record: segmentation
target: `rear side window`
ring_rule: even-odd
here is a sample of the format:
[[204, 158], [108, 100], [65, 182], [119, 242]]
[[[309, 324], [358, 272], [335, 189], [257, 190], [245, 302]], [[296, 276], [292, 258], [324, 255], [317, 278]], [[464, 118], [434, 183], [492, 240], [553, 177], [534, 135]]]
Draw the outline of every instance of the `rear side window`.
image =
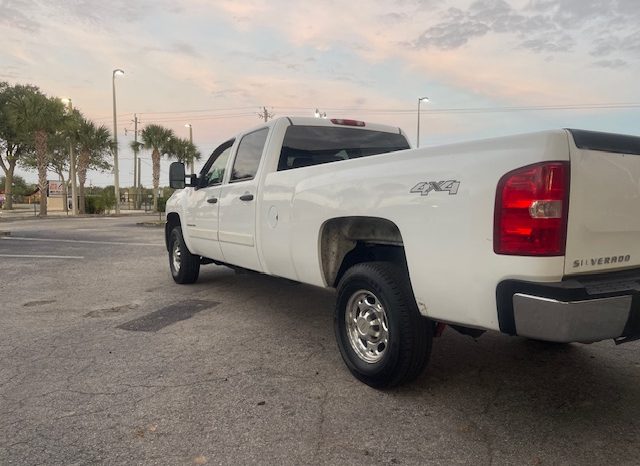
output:
[[340, 127], [306, 126], [292, 125], [287, 128], [280, 156], [278, 167], [279, 171], [344, 160], [391, 152], [410, 148], [406, 139], [402, 134]]
[[268, 132], [268, 128], [264, 128], [246, 135], [242, 139], [239, 144], [232, 172], [230, 181], [233, 182], [250, 180], [254, 178], [257, 172]]

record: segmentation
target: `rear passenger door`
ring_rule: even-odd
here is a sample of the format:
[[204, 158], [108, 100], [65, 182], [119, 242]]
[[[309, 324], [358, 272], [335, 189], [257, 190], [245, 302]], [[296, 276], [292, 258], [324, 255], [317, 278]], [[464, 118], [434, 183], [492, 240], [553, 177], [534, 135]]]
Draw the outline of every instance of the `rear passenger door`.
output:
[[269, 129], [263, 128], [247, 134], [243, 136], [238, 145], [228, 182], [222, 186], [219, 204], [219, 240], [226, 263], [262, 272], [256, 244], [256, 208], [258, 180], [256, 176], [261, 162]]

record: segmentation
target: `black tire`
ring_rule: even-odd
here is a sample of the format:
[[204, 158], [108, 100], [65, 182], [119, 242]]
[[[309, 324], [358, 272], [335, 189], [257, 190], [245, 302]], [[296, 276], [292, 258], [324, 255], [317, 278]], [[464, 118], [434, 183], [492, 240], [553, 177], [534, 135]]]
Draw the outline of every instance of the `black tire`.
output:
[[[334, 318], [334, 326], [337, 342], [343, 359], [354, 376], [366, 384], [375, 388], [391, 387], [412, 381], [422, 373], [431, 353], [433, 334], [433, 326], [429, 320], [421, 316], [417, 308], [407, 273], [400, 267], [390, 262], [369, 262], [355, 265], [346, 272], [340, 281]], [[369, 341], [373, 348], [370, 353], [365, 344], [369, 337], [363, 337], [362, 328], [375, 333], [387, 334], [386, 344], [380, 344], [376, 337]], [[352, 323], [348, 326], [346, 318], [348, 314]], [[386, 320], [386, 326], [375, 325]], [[379, 306], [383, 307], [381, 314], [375, 314], [379, 310]], [[385, 319], [368, 318], [374, 315]]]
[[199, 275], [200, 265], [200, 257], [192, 254], [187, 247], [184, 240], [180, 226], [176, 226], [171, 230], [169, 241], [169, 263], [172, 276], [175, 282], [181, 284], [191, 284], [197, 281]]

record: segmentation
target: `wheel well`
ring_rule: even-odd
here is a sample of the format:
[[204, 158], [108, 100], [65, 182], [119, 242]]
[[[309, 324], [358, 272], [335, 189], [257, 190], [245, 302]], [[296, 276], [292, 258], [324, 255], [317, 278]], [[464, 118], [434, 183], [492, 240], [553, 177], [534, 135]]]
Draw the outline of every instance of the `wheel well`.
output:
[[181, 226], [180, 218], [178, 214], [174, 212], [167, 214], [165, 229], [165, 244], [168, 251], [169, 247], [169, 239], [171, 232], [175, 226]]
[[398, 228], [394, 223], [386, 219], [373, 217], [342, 217], [329, 220], [322, 226], [320, 242], [322, 269], [326, 283], [335, 287], [346, 270], [357, 263], [375, 261], [387, 261], [397, 263], [406, 269], [406, 260], [402, 237]]

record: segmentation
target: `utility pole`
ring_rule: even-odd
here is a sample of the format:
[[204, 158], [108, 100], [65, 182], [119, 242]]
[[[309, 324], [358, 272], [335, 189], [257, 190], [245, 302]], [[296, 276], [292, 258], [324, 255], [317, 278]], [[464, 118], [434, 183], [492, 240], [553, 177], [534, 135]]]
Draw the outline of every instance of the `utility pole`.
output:
[[138, 167], [138, 121], [137, 114], [134, 114], [134, 192], [137, 194], [135, 200], [134, 205], [137, 207], [139, 204], [139, 197], [140, 197], [137, 180], [139, 176], [138, 173], [139, 168]]
[[257, 114], [259, 118], [264, 119], [264, 122], [268, 122], [267, 121], [275, 116], [275, 114], [268, 112], [268, 110], [263, 105], [262, 111]]
[[137, 130], [138, 125], [138, 121], [137, 114], [134, 114], [134, 154], [134, 181], [133, 185], [134, 189], [137, 188], [137, 156], [138, 150], [137, 146], [138, 128]]
[[[139, 132], [138, 127], [139, 122], [141, 121], [137, 118], [137, 114], [134, 114], [134, 119], [130, 121], [134, 122], [134, 138], [133, 151], [134, 155], [133, 168], [133, 189], [136, 196], [140, 195], [139, 194], [139, 190], [138, 161], [139, 160], [138, 155], [139, 150], [138, 139]], [[140, 203], [138, 199], [134, 199], [134, 205], [137, 207]], [[132, 131], [129, 129], [125, 128], [125, 136]]]

